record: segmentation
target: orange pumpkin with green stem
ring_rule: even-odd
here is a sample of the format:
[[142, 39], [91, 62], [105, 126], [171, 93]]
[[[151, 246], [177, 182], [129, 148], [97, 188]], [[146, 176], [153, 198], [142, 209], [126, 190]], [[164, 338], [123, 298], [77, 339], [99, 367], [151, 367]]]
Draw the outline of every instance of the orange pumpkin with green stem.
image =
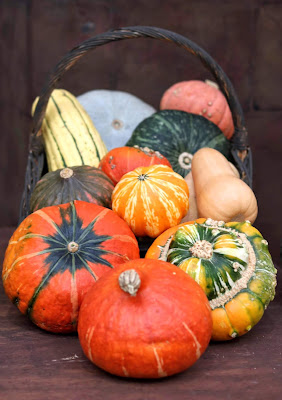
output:
[[115, 269], [101, 278], [86, 295], [80, 310], [78, 326], [78, 334], [81, 345], [85, 354], [94, 364], [111, 373], [123, 377], [146, 378], [159, 378], [175, 374], [184, 370], [194, 364], [207, 348], [211, 336], [212, 326], [211, 313], [207, 298], [198, 284], [185, 273], [171, 264], [156, 260], [139, 259], [131, 261]]

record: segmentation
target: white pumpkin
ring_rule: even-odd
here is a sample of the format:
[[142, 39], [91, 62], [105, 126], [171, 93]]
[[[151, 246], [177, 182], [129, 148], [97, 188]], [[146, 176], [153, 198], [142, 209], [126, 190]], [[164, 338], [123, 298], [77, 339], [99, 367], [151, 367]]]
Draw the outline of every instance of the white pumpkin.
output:
[[96, 128], [100, 134], [108, 150], [118, 147], [124, 146], [131, 136], [132, 133], [139, 123], [157, 111], [154, 108], [133, 95], [122, 91], [100, 90], [95, 90], [84, 93], [76, 98], [84, 108], [92, 120]]

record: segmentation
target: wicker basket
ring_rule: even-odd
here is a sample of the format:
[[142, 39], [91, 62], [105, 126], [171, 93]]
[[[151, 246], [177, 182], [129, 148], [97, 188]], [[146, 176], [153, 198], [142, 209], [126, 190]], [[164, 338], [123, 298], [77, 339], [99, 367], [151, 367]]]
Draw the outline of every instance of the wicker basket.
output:
[[[173, 32], [159, 28], [142, 26], [137, 26], [133, 27], [128, 27], [102, 33], [83, 42], [74, 48], [62, 58], [48, 78], [45, 85], [42, 90], [33, 118], [33, 129], [30, 138], [28, 159], [25, 178], [24, 190], [21, 201], [19, 223], [30, 213], [29, 204], [31, 194], [36, 184], [42, 175], [45, 162], [45, 155], [41, 131], [41, 127], [50, 95], [57, 85], [65, 71], [69, 70], [83, 55], [99, 46], [115, 41], [144, 37], [172, 42], [197, 57], [212, 74], [219, 87], [227, 99], [232, 114], [235, 130], [235, 132], [231, 140], [231, 153], [235, 161], [233, 161], [240, 173], [241, 178], [250, 186], [252, 186], [252, 162], [251, 151], [248, 145], [246, 129], [244, 125], [244, 118], [242, 110], [233, 87], [227, 76], [221, 68], [212, 58], [209, 54], [193, 42], [185, 37]], [[140, 240], [141, 253], [146, 249], [151, 241], [147, 239]]]

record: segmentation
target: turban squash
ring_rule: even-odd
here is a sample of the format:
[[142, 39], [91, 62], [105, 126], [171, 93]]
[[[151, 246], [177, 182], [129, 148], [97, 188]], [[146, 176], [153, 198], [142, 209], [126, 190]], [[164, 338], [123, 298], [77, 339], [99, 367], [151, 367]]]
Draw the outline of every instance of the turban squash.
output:
[[148, 250], [146, 258], [158, 259], [170, 262], [189, 274], [204, 290], [209, 300], [212, 311], [213, 325], [212, 340], [228, 340], [244, 334], [250, 330], [261, 318], [267, 305], [274, 298], [276, 282], [276, 271], [269, 253], [267, 243], [263, 238], [258, 230], [252, 226], [250, 222], [231, 222], [215, 221], [211, 219], [199, 219], [194, 222], [184, 223], [165, 232], [157, 238]]
[[96, 205], [81, 201], [75, 201], [63, 205], [47, 207], [37, 211], [27, 217], [17, 228], [8, 244], [4, 261], [2, 278], [6, 294], [22, 313], [27, 315], [36, 325], [48, 331], [65, 333], [76, 331], [78, 312], [84, 295], [96, 280], [106, 272], [118, 265], [135, 258], [139, 258], [139, 249], [136, 239], [126, 223], [117, 216], [112, 210]]

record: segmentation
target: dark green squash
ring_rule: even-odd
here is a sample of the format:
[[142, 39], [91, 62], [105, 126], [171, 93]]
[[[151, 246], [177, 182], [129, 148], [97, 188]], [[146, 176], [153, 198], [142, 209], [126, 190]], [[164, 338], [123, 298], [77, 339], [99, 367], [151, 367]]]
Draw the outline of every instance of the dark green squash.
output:
[[67, 203], [74, 200], [80, 200], [96, 204], [104, 207], [111, 208], [111, 197], [114, 186], [112, 182], [103, 171], [97, 168], [88, 166], [77, 166], [75, 167], [60, 169], [45, 174], [42, 178], [36, 185], [30, 200], [30, 209], [33, 212], [44, 207]]
[[137, 145], [141, 147], [147, 147], [159, 152], [169, 160], [174, 171], [185, 177], [190, 171], [193, 154], [202, 147], [208, 147], [213, 148], [219, 151], [228, 158], [230, 150], [230, 143], [216, 125], [202, 116], [177, 110], [164, 110], [154, 114], [140, 123], [133, 132], [132, 136], [126, 145], [131, 146]]

